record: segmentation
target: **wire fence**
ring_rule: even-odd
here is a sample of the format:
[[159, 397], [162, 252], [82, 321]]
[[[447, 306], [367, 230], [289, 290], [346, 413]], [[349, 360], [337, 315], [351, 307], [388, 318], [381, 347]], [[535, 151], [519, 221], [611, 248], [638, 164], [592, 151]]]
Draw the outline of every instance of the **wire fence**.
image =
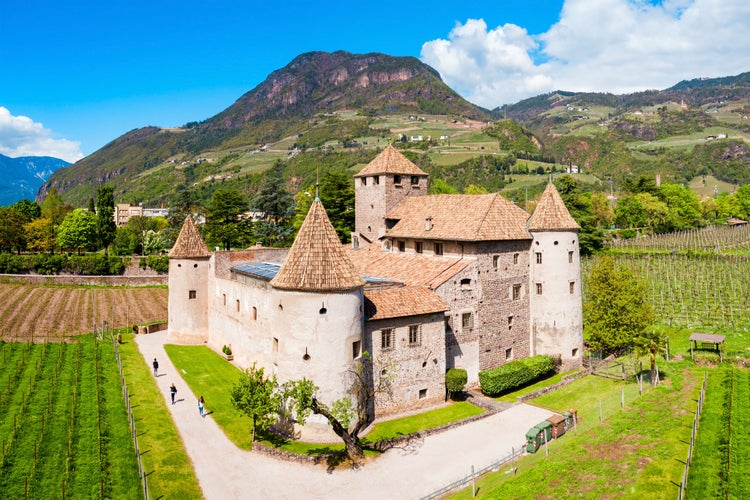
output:
[[685, 467], [682, 481], [681, 482], [678, 497], [679, 500], [683, 499], [686, 490], [689, 472], [689, 469], [692, 458], [693, 450], [697, 434], [703, 403], [704, 403], [708, 373], [706, 373], [704, 379], [701, 390], [695, 415], [694, 421], [692, 429], [691, 438], [685, 463]]
[[[139, 477], [141, 478], [143, 494], [145, 499], [149, 500], [149, 493], [145, 470], [142, 463], [135, 422], [131, 406], [129, 393], [124, 375], [122, 363], [118, 347], [118, 343], [114, 333], [114, 328], [109, 332], [118, 366], [123, 395], [126, 406], [137, 461]], [[95, 329], [95, 336], [97, 334]]]
[[516, 447], [513, 447], [509, 453], [492, 463], [481, 469], [475, 471], [474, 466], [471, 466], [471, 473], [423, 497], [422, 500], [426, 500], [438, 498], [454, 490], [462, 488], [471, 483], [472, 487], [473, 496], [475, 496], [475, 486], [474, 481], [479, 477], [491, 471], [495, 471], [505, 464], [513, 460], [517, 457], [523, 455], [525, 445], [522, 444]]

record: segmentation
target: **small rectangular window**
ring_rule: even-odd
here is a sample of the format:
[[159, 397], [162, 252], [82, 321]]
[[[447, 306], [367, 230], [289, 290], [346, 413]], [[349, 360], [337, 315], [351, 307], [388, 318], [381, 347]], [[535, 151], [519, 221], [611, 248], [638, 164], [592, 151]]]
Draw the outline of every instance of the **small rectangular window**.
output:
[[434, 254], [437, 255], [443, 255], [443, 244], [441, 243], [434, 243]]
[[405, 241], [398, 241], [397, 243], [399, 252], [405, 252]]
[[411, 176], [411, 184], [414, 186], [419, 184], [419, 177], [417, 176]]
[[514, 284], [512, 290], [512, 299], [515, 300], [520, 300], [521, 296], [521, 285], [519, 284]]
[[420, 389], [419, 392], [419, 399], [423, 399], [427, 397], [427, 389]]
[[361, 341], [354, 341], [352, 344], [352, 359], [356, 359], [360, 357], [361, 355]]
[[505, 350], [505, 354], [506, 360], [509, 360], [513, 358], [512, 348], [509, 348]]
[[239, 312], [240, 310], [240, 301], [238, 300], [236, 300], [236, 311]]
[[362, 180], [362, 185], [365, 186], [367, 185], [367, 179], [366, 177], [362, 177], [361, 182]]
[[409, 346], [417, 346], [421, 345], [421, 325], [409, 325]]
[[494, 255], [493, 258], [492, 262], [493, 264], [493, 269], [497, 270], [498, 267], [499, 257], [498, 255]]
[[569, 263], [573, 263], [574, 253], [573, 251], [569, 251], [568, 253], [568, 257]]
[[394, 338], [394, 330], [391, 328], [381, 330], [381, 349], [384, 350], [392, 349], [395, 343]]
[[379, 183], [379, 176], [373, 176], [373, 183], [374, 185], [378, 185]]
[[518, 252], [517, 254], [516, 252], [513, 257], [513, 264], [516, 265], [518, 264], [519, 256]]
[[273, 353], [276, 354], [279, 352], [279, 342], [278, 338], [273, 337]]
[[574, 294], [575, 292], [575, 282], [569, 282], [569, 292], [570, 294]]
[[542, 293], [542, 283], [536, 283], [536, 293], [537, 295], [541, 295]]
[[465, 329], [469, 329], [473, 328], [473, 315], [470, 311], [466, 313], [462, 313], [462, 328]]
[[538, 252], [536, 254], [536, 262], [537, 264], [541, 264], [542, 262], [542, 253]]
[[415, 242], [415, 252], [419, 254], [423, 253], [423, 242], [417, 241], [419, 242]]
[[222, 294], [223, 301], [223, 305], [226, 306], [227, 302], [226, 294]]
[[189, 299], [195, 299], [197, 298], [197, 294], [196, 290], [189, 290]]
[[399, 175], [394, 175], [394, 184], [399, 185], [401, 184], [401, 176]]
[[513, 315], [509, 315], [508, 318], [508, 325], [509, 327], [513, 325], [514, 316]]
[[461, 279], [460, 284], [461, 290], [470, 290], [472, 289], [471, 284], [471, 279], [469, 278], [465, 278]]

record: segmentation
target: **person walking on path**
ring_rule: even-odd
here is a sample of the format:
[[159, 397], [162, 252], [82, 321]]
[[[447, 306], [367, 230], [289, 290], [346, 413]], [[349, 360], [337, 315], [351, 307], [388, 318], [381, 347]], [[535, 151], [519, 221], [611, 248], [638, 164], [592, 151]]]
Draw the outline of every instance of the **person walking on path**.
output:
[[205, 416], [204, 411], [204, 406], [205, 402], [203, 396], [201, 395], [198, 401], [198, 407], [200, 416], [203, 417]]
[[172, 405], [176, 404], [175, 403], [175, 396], [177, 392], [177, 390], [173, 382], [170, 387], [171, 401]]
[[153, 368], [153, 372], [155, 377], [158, 377], [158, 369], [159, 365], [157, 360], [155, 357], [152, 364]]

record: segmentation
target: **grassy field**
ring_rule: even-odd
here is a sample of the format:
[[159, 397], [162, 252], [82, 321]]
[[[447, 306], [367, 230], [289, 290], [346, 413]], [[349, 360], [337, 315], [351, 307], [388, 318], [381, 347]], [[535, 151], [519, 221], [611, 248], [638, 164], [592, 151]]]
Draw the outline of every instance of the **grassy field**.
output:
[[[536, 454], [527, 455], [516, 461], [516, 474], [508, 467], [477, 480], [479, 498], [626, 498], [673, 499], [678, 493], [686, 456], [699, 382], [702, 378], [701, 371], [686, 363], [669, 365], [663, 384], [638, 396], [637, 386], [590, 375], [563, 389], [537, 399], [532, 403], [557, 411], [575, 408], [580, 416], [577, 432], [571, 431], [561, 438], [550, 443], [548, 457], [542, 447]], [[471, 498], [471, 488], [455, 494], [455, 498]], [[626, 406], [624, 410], [619, 407], [623, 387], [626, 392]], [[599, 400], [603, 400], [604, 422], [599, 422]]]

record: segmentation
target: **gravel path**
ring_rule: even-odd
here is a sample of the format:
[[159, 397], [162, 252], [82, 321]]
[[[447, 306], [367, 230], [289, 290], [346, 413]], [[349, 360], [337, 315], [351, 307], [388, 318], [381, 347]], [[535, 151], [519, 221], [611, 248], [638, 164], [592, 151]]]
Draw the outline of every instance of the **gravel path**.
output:
[[[550, 411], [522, 404], [475, 422], [427, 437], [404, 448], [395, 448], [387, 451], [358, 470], [344, 469], [327, 472], [325, 466], [303, 465], [282, 461], [239, 449], [228, 439], [210, 416], [201, 418], [198, 412], [196, 396], [192, 394], [167, 356], [163, 346], [167, 338], [166, 331], [152, 334], [136, 336], [136, 342], [149, 368], [154, 357], [158, 358], [160, 376], [157, 381], [193, 464], [205, 499], [240, 499], [245, 498], [274, 499], [318, 498], [323, 499], [413, 499], [427, 495], [470, 473], [472, 464], [477, 470], [488, 465], [522, 445], [526, 431], [533, 425], [552, 415]], [[176, 405], [169, 404], [169, 386], [173, 382], [178, 388]]]

